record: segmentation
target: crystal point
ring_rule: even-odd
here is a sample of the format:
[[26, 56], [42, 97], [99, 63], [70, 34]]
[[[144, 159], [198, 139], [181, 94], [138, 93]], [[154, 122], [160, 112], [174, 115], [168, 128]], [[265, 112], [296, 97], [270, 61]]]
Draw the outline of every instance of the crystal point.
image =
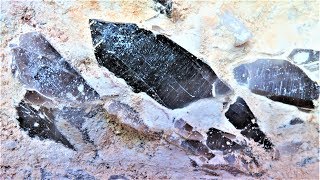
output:
[[200, 99], [212, 97], [212, 84], [215, 84], [215, 90], [217, 95], [224, 93], [229, 92], [230, 88], [219, 79], [209, 66], [177, 44], [172, 41], [165, 36], [161, 35], [156, 35], [149, 31], [138, 27], [137, 25], [128, 23], [119, 23], [105, 22], [98, 20], [90, 20], [90, 25], [96, 59], [100, 65], [105, 67], [112, 72], [118, 77], [122, 78], [132, 87], [134, 92], [144, 92], [166, 107], [173, 109], [183, 107], [190, 103]]

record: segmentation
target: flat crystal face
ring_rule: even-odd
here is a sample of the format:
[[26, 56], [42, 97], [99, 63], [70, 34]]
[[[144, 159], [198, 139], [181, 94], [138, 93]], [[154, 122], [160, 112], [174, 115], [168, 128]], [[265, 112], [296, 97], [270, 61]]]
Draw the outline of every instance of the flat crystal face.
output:
[[15, 74], [19, 78], [20, 82], [28, 88], [37, 90], [37, 91], [46, 96], [62, 100], [84, 102], [88, 100], [93, 100], [98, 98], [99, 96], [96, 91], [91, 88], [77, 71], [71, 67], [69, 63], [63, 59], [63, 58], [42, 35], [36, 32], [30, 32], [32, 33], [27, 33], [20, 36], [20, 42], [19, 46], [12, 49], [13, 59], [13, 70]]
[[265, 149], [271, 149], [273, 145], [263, 132], [260, 129], [257, 123], [256, 124], [257, 120], [256, 118], [245, 101], [240, 97], [238, 97], [235, 103], [231, 104], [228, 110], [225, 114], [225, 115], [229, 121], [233, 124], [235, 128], [241, 130], [241, 134], [248, 138], [249, 139], [253, 139], [254, 141], [259, 143], [263, 145]]
[[207, 138], [206, 143], [209, 148], [213, 150], [217, 150], [226, 151], [226, 150], [230, 151], [242, 149], [245, 147], [231, 140], [228, 136], [233, 136], [233, 135], [222, 131], [215, 128], [210, 128], [208, 132], [207, 133]]
[[29, 136], [32, 137], [38, 136], [41, 139], [50, 139], [63, 144], [67, 147], [73, 149], [75, 148], [73, 146], [66, 138], [58, 129], [55, 123], [54, 110], [49, 108], [43, 107], [42, 107], [38, 110], [32, 107], [32, 104], [23, 101], [19, 103], [19, 104], [16, 108], [19, 118], [18, 117], [19, 124], [22, 129], [27, 131]]
[[208, 98], [212, 97], [212, 84], [215, 84], [215, 95], [224, 94], [230, 90], [217, 76], [208, 65], [163, 35], [155, 35], [150, 31], [139, 28], [137, 25], [126, 23], [114, 23], [95, 20], [90, 20], [90, 26], [96, 58], [99, 64], [105, 67], [112, 72], [118, 77], [122, 78], [132, 87], [134, 92], [145, 92], [161, 104], [172, 109], [181, 108], [194, 101], [204, 98]]
[[272, 100], [292, 105], [303, 108], [314, 108], [313, 100], [319, 99], [319, 87], [317, 83], [313, 81], [298, 67], [285, 60], [271, 59], [259, 59], [251, 63], [243, 64], [239, 66], [234, 69], [234, 76], [238, 83], [242, 85], [247, 86], [252, 92], [256, 94], [265, 96]]

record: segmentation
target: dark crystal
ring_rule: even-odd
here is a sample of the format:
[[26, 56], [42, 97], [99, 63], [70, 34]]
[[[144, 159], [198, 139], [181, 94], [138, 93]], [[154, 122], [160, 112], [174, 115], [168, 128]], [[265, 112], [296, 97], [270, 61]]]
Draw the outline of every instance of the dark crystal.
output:
[[292, 125], [301, 124], [305, 122], [299, 118], [295, 118], [290, 121], [290, 125]]
[[208, 135], [206, 143], [209, 148], [213, 150], [219, 150], [223, 151], [228, 150], [235, 150], [242, 149], [243, 147], [230, 139], [226, 136], [232, 136], [232, 135], [222, 131], [214, 128], [210, 128], [206, 135]]
[[37, 91], [46, 96], [56, 98], [60, 100], [74, 101], [78, 101], [82, 102], [95, 99], [99, 97], [96, 91], [91, 88], [85, 81], [78, 72], [71, 67], [69, 63], [65, 61], [62, 57], [42, 35], [36, 32], [30, 32], [32, 33], [27, 33], [20, 36], [20, 46], [12, 48], [13, 62], [13, 71], [20, 81], [23, 84], [28, 88], [37, 90]]
[[216, 95], [224, 94], [231, 89], [223, 83], [212, 70], [209, 66], [193, 55], [163, 35], [155, 35], [150, 31], [139, 28], [136, 24], [104, 22], [99, 20], [90, 20], [90, 26], [96, 58], [99, 64], [105, 67], [112, 72], [118, 77], [122, 78], [132, 87], [134, 92], [145, 92], [161, 104], [171, 109], [183, 107], [190, 103], [203, 98], [208, 98], [212, 97], [212, 84], [215, 84], [214, 89]]
[[250, 139], [252, 139], [256, 142], [263, 144], [265, 149], [271, 149], [273, 145], [272, 144], [266, 136], [260, 129], [258, 125], [255, 117], [246, 103], [241, 97], [238, 97], [235, 103], [230, 105], [230, 106], [228, 110], [225, 114], [225, 115], [230, 122], [236, 127], [234, 128], [241, 130], [241, 134]]
[[319, 87], [317, 83], [313, 81], [298, 67], [285, 60], [267, 59], [259, 59], [254, 62], [246, 64], [240, 65], [234, 69], [234, 75], [237, 82], [248, 87], [252, 92], [256, 94], [265, 96], [272, 100], [292, 105], [303, 108], [314, 108], [313, 100], [319, 99]]
[[[28, 91], [24, 99], [16, 108], [19, 118], [18, 117], [19, 124], [22, 129], [27, 131], [30, 137], [34, 137], [37, 136], [41, 139], [50, 139], [63, 144], [70, 148], [74, 149], [70, 143], [61, 133], [55, 123], [60, 120], [64, 120], [68, 122], [72, 126], [78, 129], [81, 134], [84, 141], [91, 143], [93, 143], [88, 134], [88, 129], [83, 128], [83, 124], [86, 120], [90, 118], [94, 118], [99, 112], [103, 111], [102, 107], [98, 105], [89, 109], [86, 107], [64, 107], [61, 109], [55, 108], [51, 108], [38, 104], [29, 101], [26, 97], [30, 97], [30, 94], [32, 94], [36, 97], [35, 93]], [[31, 106], [36, 105], [40, 108], [37, 110]], [[41, 97], [39, 94], [36, 96]], [[46, 105], [52, 105], [51, 103]]]
[[42, 107], [38, 110], [34, 109], [31, 104], [30, 104], [23, 101], [19, 103], [20, 104], [16, 108], [19, 116], [18, 120], [21, 128], [27, 131], [29, 136], [32, 137], [38, 136], [41, 139], [51, 139], [55, 141], [63, 144], [69, 148], [74, 149], [73, 145], [68, 141], [65, 137], [57, 128], [55, 124], [54, 116], [52, 110], [44, 107]]

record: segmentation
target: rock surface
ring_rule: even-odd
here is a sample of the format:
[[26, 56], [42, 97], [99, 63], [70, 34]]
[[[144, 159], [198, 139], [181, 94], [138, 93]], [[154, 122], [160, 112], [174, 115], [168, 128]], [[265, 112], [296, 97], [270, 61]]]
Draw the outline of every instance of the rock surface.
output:
[[[126, 179], [182, 179], [186, 177], [193, 179], [235, 179], [318, 179], [319, 175], [318, 141], [319, 137], [318, 106], [314, 100], [314, 108], [302, 111], [293, 106], [273, 101], [263, 96], [257, 95], [235, 81], [232, 69], [242, 64], [246, 64], [255, 59], [286, 59], [293, 49], [308, 49], [317, 50], [320, 45], [315, 39], [319, 39], [318, 26], [319, 2], [315, 1], [268, 2], [260, 1], [253, 2], [217, 1], [172, 1], [172, 12], [170, 17], [160, 13], [154, 0], [132, 1], [6, 1], [1, 1], [1, 12], [0, 39], [2, 43], [0, 70], [1, 93], [0, 104], [1, 133], [0, 138], [0, 179], [60, 179], [67, 178], [110, 179], [116, 176]], [[201, 99], [182, 108], [171, 110], [161, 105], [144, 93], [134, 93], [124, 80], [97, 64], [88, 23], [89, 19], [100, 19], [110, 22], [133, 23], [144, 29], [163, 34], [208, 65], [218, 77], [232, 87], [233, 93], [229, 96]], [[99, 99], [86, 102], [66, 99], [64, 91], [59, 98], [48, 97], [39, 98], [33, 93], [40, 90], [35, 88], [31, 89], [19, 81], [19, 77], [12, 76], [11, 69], [13, 55], [10, 48], [19, 47], [19, 37], [23, 34], [36, 31], [41, 33], [60, 55], [86, 82], [93, 89], [100, 95]], [[40, 106], [57, 109], [56, 127], [73, 146], [75, 151], [50, 139], [32, 138], [20, 128], [16, 108], [22, 100], [34, 102], [33, 108], [37, 110]], [[256, 119], [260, 129], [273, 144], [273, 148], [267, 151], [258, 143], [243, 136], [224, 115], [238, 96], [242, 97]], [[239, 46], [235, 46], [235, 36], [221, 25], [219, 12], [228, 11], [251, 32], [252, 36], [247, 42]], [[206, 148], [207, 132], [214, 127], [225, 140], [234, 142], [244, 147], [230, 151]], [[303, 64], [298, 65], [312, 81], [318, 81], [317, 71], [310, 70]], [[181, 119], [188, 125], [179, 129], [174, 126]], [[51, 66], [60, 68], [64, 66]]]

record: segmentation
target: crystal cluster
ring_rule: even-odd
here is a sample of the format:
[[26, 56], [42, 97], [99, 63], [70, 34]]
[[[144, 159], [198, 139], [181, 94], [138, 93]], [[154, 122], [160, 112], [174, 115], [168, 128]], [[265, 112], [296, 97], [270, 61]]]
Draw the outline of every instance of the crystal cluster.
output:
[[[144, 104], [145, 99], [133, 101], [121, 98], [109, 100], [102, 97], [85, 80], [55, 49], [40, 33], [33, 32], [21, 35], [19, 45], [12, 47], [13, 61], [12, 59], [13, 74], [27, 90], [22, 100], [16, 106], [20, 128], [27, 131], [30, 137], [37, 137], [41, 140], [50, 139], [60, 143], [73, 150], [81, 148], [78, 139], [85, 143], [97, 145], [88, 134], [92, 129], [84, 124], [89, 121], [96, 122], [100, 119], [115, 118], [121, 119], [121, 123], [141, 133], [149, 134], [165, 139], [169, 142], [178, 146], [192, 156], [199, 157], [192, 160], [193, 166], [214, 174], [214, 170], [225, 170], [234, 175], [241, 174], [258, 177], [262, 174], [252, 169], [258, 169], [262, 162], [259, 162], [259, 155], [254, 153], [249, 142], [253, 140], [259, 148], [263, 147], [266, 153], [277, 152], [268, 133], [261, 130], [258, 120], [242, 97], [234, 96], [234, 90], [225, 82], [202, 60], [198, 58], [165, 36], [155, 34], [151, 31], [141, 28], [135, 24], [106, 22], [99, 20], [90, 20], [90, 27], [95, 56], [100, 68], [104, 67], [118, 78], [124, 79], [134, 93], [146, 94], [154, 100], [150, 103], [156, 104], [155, 108], [161, 107], [168, 119], [172, 118], [172, 123], [163, 127], [159, 127], [155, 133], [146, 121], [153, 121], [140, 114], [147, 113], [156, 113], [156, 108], [148, 111], [137, 108], [136, 104]], [[252, 93], [264, 96], [275, 101], [309, 110], [315, 108], [314, 101], [319, 98], [319, 85], [310, 79], [305, 72], [296, 65], [306, 64], [316, 62], [319, 57], [319, 52], [311, 50], [297, 49], [289, 57], [292, 62], [286, 60], [270, 59], [259, 59], [253, 62], [242, 64], [235, 68], [233, 72], [235, 80], [242, 86], [248, 88]], [[197, 126], [188, 117], [175, 119], [174, 112], [183, 112], [191, 114], [188, 109], [193, 103], [208, 100], [212, 103], [220, 105], [209, 108], [216, 108], [220, 116], [215, 121], [223, 121], [239, 132], [239, 134], [227, 132], [213, 125], [204, 130]], [[228, 27], [237, 33], [244, 35], [244, 39], [239, 39], [241, 45], [252, 35], [246, 31], [234, 29], [234, 25], [245, 26], [226, 14], [222, 16]], [[308, 53], [304, 62], [297, 60], [297, 53]], [[302, 120], [295, 118], [290, 121], [290, 125], [303, 124]], [[68, 131], [74, 131], [82, 137], [72, 137]], [[156, 121], [164, 121], [160, 115]], [[121, 175], [114, 175], [111, 179], [121, 177]], [[215, 158], [220, 160], [215, 164]]]

